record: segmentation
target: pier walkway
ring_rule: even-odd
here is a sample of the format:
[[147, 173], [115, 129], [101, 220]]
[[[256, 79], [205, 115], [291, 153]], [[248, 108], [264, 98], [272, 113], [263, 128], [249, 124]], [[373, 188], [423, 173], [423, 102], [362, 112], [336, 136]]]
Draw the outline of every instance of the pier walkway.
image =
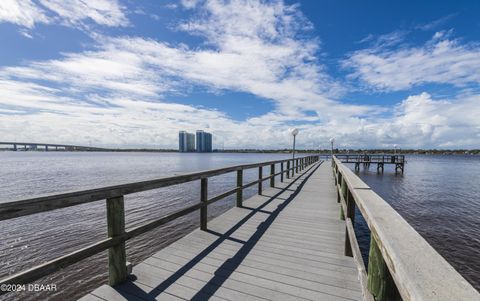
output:
[[208, 223], [208, 230], [196, 230], [135, 266], [128, 282], [112, 287], [105, 284], [80, 300], [268, 300], [362, 300], [361, 288], [354, 259], [344, 255], [345, 233], [345, 222], [339, 219], [339, 206], [331, 167], [330, 162], [313, 164], [295, 177], [276, 184], [274, 188], [265, 189], [262, 193], [244, 201], [241, 208], [235, 207]]

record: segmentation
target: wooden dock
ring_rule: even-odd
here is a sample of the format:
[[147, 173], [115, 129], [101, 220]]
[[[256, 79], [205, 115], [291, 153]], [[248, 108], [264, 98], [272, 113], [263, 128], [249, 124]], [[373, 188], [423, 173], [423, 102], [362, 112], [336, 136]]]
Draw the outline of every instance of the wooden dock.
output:
[[[334, 155], [331, 162], [320, 162], [320, 155], [240, 165], [151, 180], [0, 203], [0, 221], [98, 201], [105, 201], [107, 214], [108, 237], [73, 252], [1, 279], [0, 286], [5, 287], [29, 283], [97, 254], [108, 250], [109, 285], [103, 285], [80, 299], [84, 301], [91, 300], [306, 300], [424, 301], [480, 300], [480, 294], [389, 205]], [[198, 202], [154, 220], [126, 230], [125, 223], [124, 196], [194, 181], [200, 181], [200, 197]], [[182, 216], [199, 211], [200, 228], [153, 255], [130, 270], [131, 265], [127, 261], [125, 242]], [[364, 218], [370, 231], [370, 242], [367, 272], [354, 231], [355, 217], [359, 213]], [[215, 196], [209, 196], [208, 178], [236, 172], [236, 187]], [[207, 221], [208, 205], [235, 194], [237, 206], [211, 221]], [[258, 169], [258, 179], [244, 184], [244, 170]], [[258, 194], [246, 200], [242, 197], [245, 188], [257, 186]], [[12, 301], [17, 299], [15, 293], [2, 290], [0, 294], [10, 294]], [[270, 172], [267, 177], [263, 171], [269, 166]]]
[[207, 231], [198, 229], [147, 259], [133, 268], [134, 280], [112, 287], [104, 285], [80, 300], [267, 300], [363, 300], [356, 266], [353, 257], [344, 256], [345, 223], [339, 219], [339, 210], [331, 168], [328, 164], [315, 165], [297, 177], [267, 190], [243, 202], [243, 208], [234, 208], [209, 222]]

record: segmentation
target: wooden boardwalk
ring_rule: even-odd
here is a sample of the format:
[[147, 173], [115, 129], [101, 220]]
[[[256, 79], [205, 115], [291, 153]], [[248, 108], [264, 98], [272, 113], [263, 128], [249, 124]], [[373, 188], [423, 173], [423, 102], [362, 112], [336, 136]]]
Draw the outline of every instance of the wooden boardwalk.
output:
[[343, 255], [345, 243], [345, 222], [340, 219], [332, 167], [328, 163], [314, 164], [294, 178], [276, 184], [275, 188], [264, 189], [263, 193], [244, 201], [242, 209], [236, 207], [208, 222], [208, 231], [196, 230], [150, 257], [133, 268], [131, 280], [114, 287], [104, 285], [80, 299], [85, 300], [362, 300], [361, 288], [354, 259]]

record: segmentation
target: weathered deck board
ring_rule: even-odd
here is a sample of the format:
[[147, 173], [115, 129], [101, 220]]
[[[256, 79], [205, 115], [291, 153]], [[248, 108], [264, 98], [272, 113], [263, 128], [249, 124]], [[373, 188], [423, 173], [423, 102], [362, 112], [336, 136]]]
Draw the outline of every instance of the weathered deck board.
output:
[[325, 164], [315, 166], [304, 174], [277, 184], [275, 188], [264, 189], [262, 194], [244, 201], [244, 208], [234, 208], [209, 222], [207, 231], [196, 230], [142, 262], [133, 268], [134, 279], [113, 288], [105, 284], [81, 299], [86, 300], [307, 300], [362, 300], [361, 290], [354, 258], [344, 256], [345, 223], [339, 219], [339, 210], [330, 166]]

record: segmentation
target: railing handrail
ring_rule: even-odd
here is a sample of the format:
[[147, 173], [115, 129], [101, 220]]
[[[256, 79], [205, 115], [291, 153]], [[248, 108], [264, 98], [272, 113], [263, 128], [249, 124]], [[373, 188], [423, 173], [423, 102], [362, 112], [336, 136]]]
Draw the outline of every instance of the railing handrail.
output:
[[[480, 300], [480, 294], [404, 219], [384, 200], [335, 156], [333, 165], [338, 191], [339, 199], [342, 203], [342, 212], [347, 222], [354, 218], [354, 206], [356, 205], [364, 218], [371, 232], [372, 241], [376, 243], [395, 285], [403, 300]], [[372, 254], [372, 245], [369, 253]]]
[[166, 187], [198, 180], [202, 178], [216, 176], [239, 170], [251, 169], [261, 166], [265, 166], [310, 157], [312, 156], [303, 156], [301, 157], [255, 163], [237, 165], [221, 168], [194, 172], [173, 176], [144, 181], [134, 182], [91, 189], [75, 191], [57, 194], [50, 194], [27, 199], [7, 202], [0, 202], [0, 221], [42, 212], [68, 207], [115, 197]]
[[[232, 166], [224, 168], [192, 173], [148, 181], [138, 182], [88, 190], [46, 196], [0, 204], [0, 221], [18, 217], [101, 200], [106, 200], [108, 237], [83, 248], [41, 264], [34, 267], [0, 279], [0, 285], [7, 284], [24, 284], [36, 280], [105, 250], [109, 249], [109, 285], [115, 285], [126, 280], [128, 275], [126, 258], [125, 241], [151, 230], [171, 221], [200, 209], [200, 229], [207, 230], [207, 211], [208, 205], [235, 193], [236, 193], [236, 207], [242, 207], [243, 197], [243, 189], [258, 184], [258, 191], [260, 195], [263, 181], [270, 179], [270, 186], [274, 188], [276, 176], [280, 176], [280, 181], [284, 182], [284, 175], [287, 179], [320, 160], [318, 155], [309, 155], [295, 158]], [[188, 182], [200, 179], [200, 197], [199, 202], [154, 220], [129, 229], [125, 229], [124, 195]], [[236, 187], [211, 198], [208, 197], [208, 178], [228, 173], [237, 171]], [[259, 167], [258, 180], [243, 184], [243, 170]], [[270, 176], [263, 177], [262, 167], [270, 165]], [[280, 162], [280, 171], [275, 174], [275, 166]], [[0, 295], [7, 292], [0, 290]], [[295, 178], [288, 186], [297, 180]], [[285, 161], [288, 165], [284, 168]]]

